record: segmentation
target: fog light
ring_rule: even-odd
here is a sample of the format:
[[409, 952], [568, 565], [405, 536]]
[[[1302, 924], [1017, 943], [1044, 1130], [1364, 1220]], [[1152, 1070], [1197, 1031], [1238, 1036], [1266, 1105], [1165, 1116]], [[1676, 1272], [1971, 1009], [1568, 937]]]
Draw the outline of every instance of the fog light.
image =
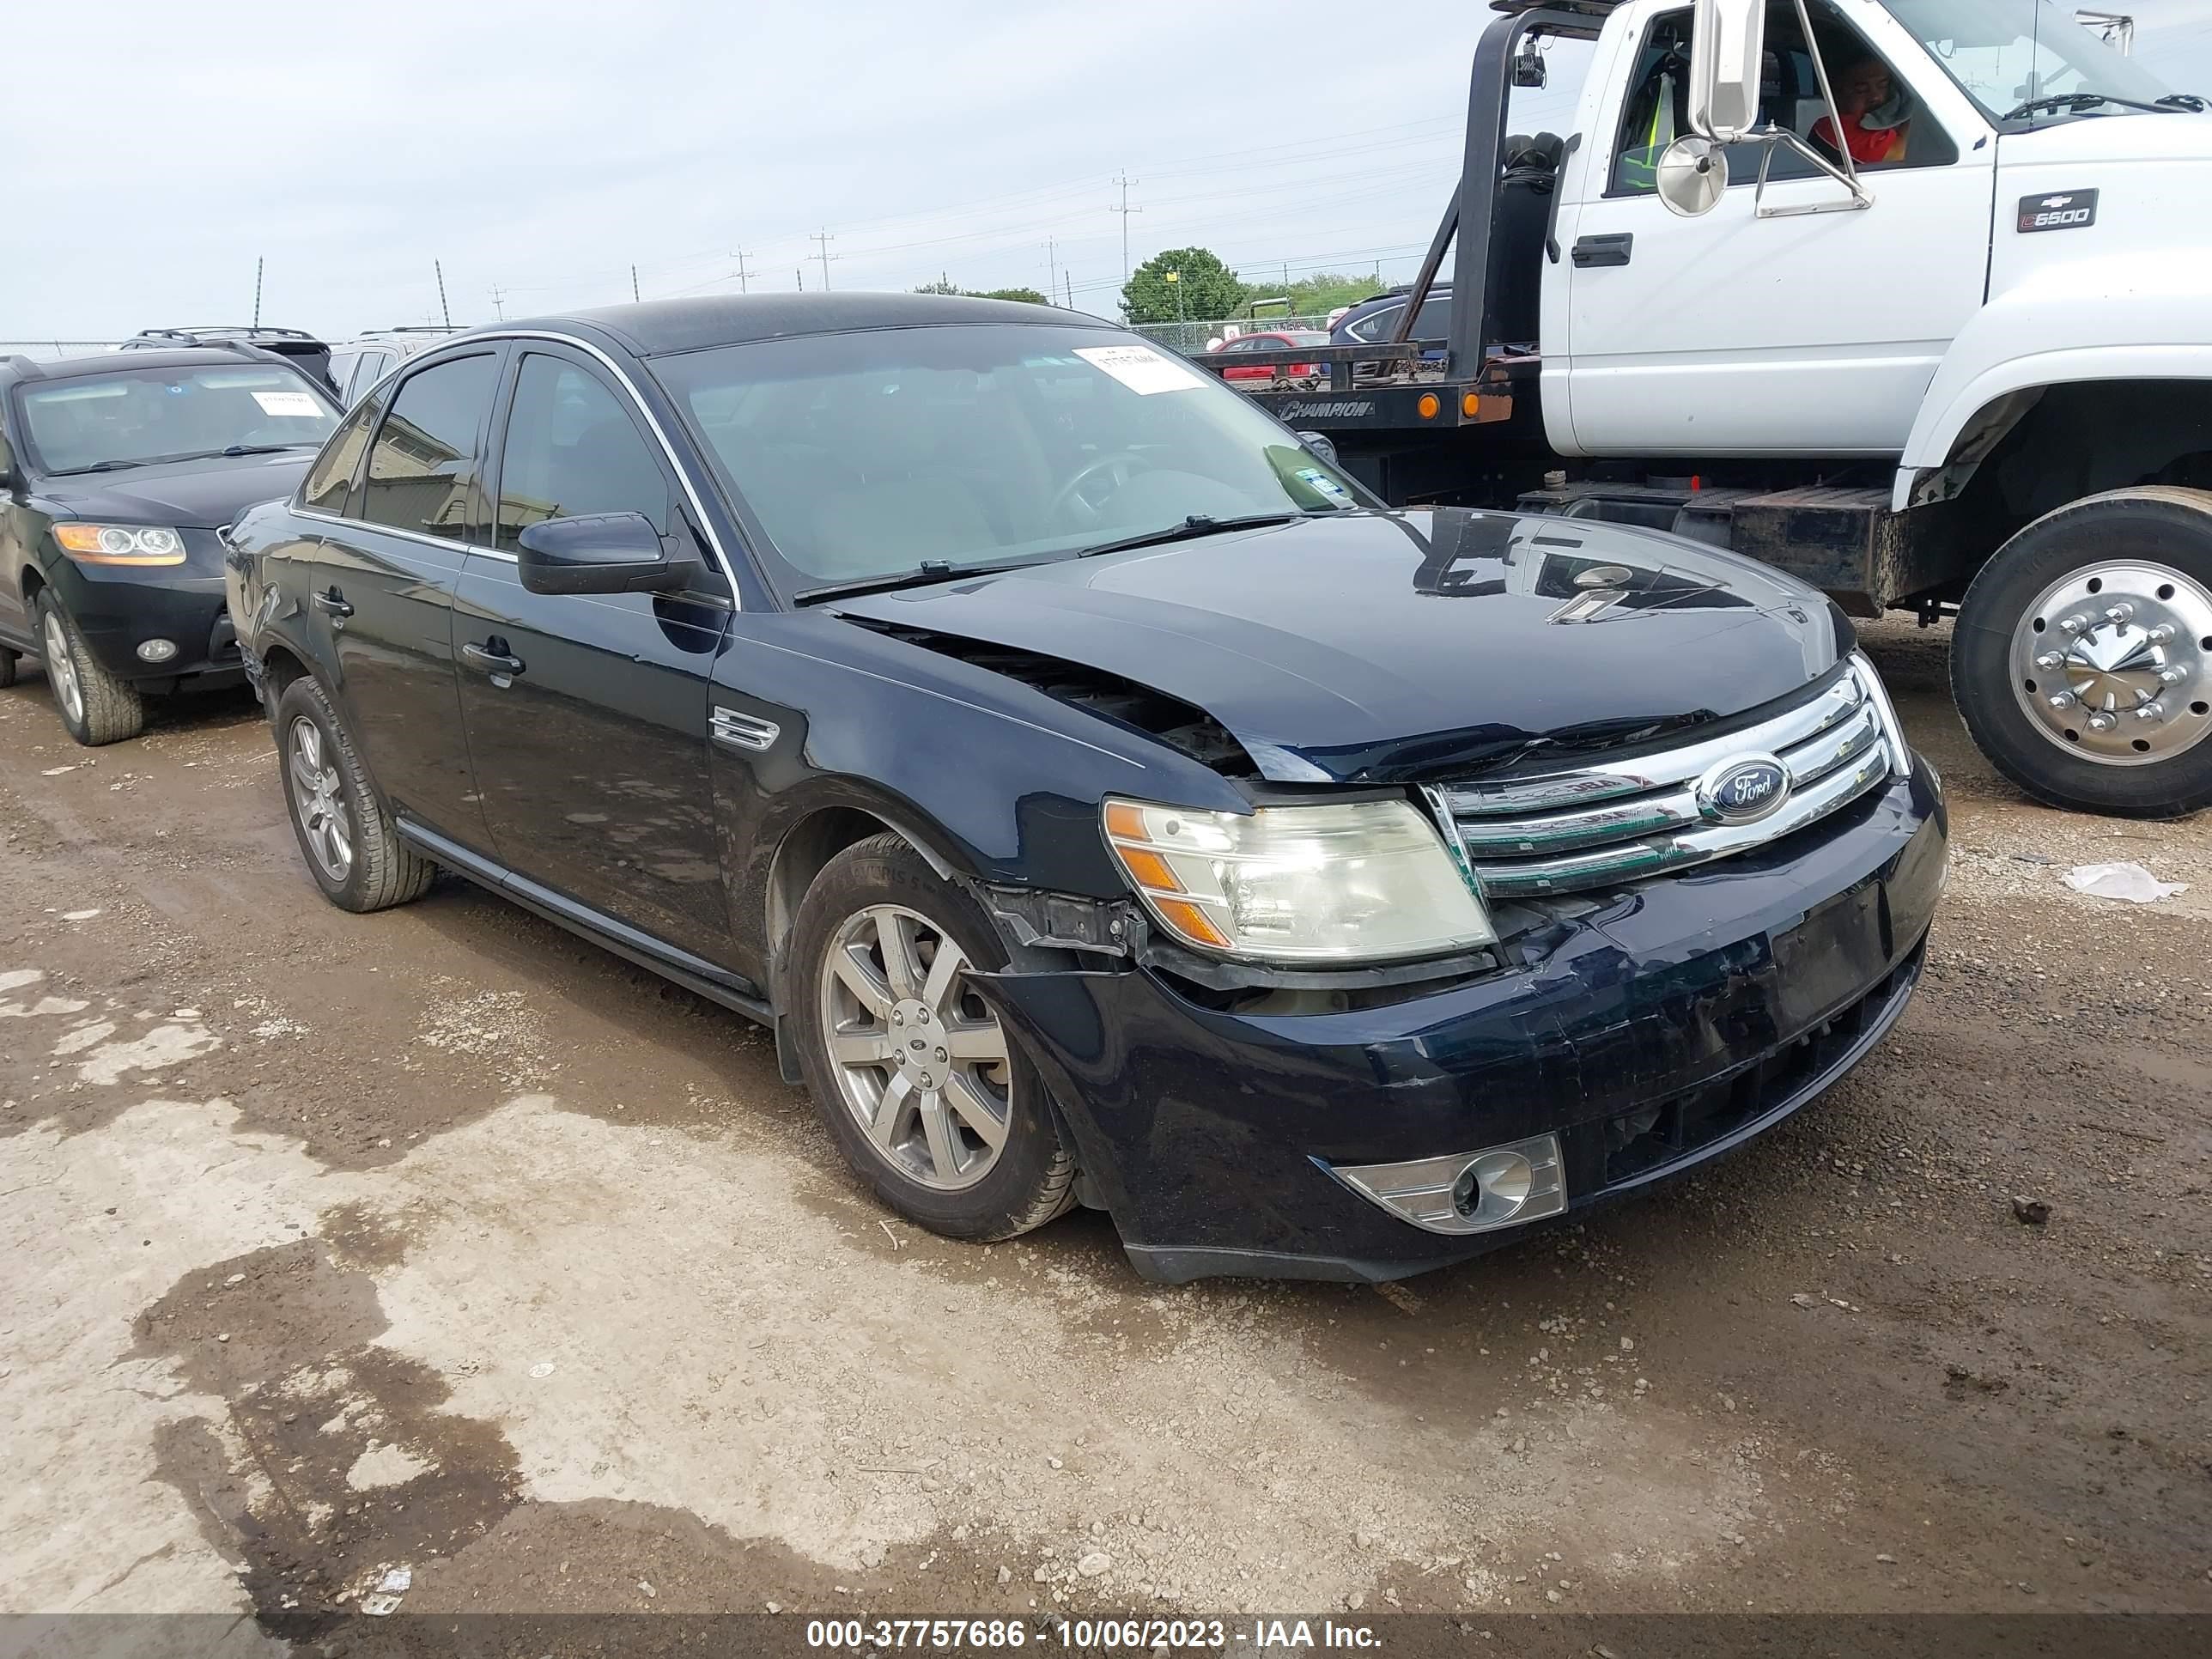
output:
[[151, 664], [163, 663], [173, 659], [178, 654], [178, 646], [170, 640], [156, 638], [145, 641], [137, 646], [136, 653], [141, 660]]
[[1416, 1226], [1437, 1233], [1463, 1236], [1536, 1220], [1565, 1211], [1566, 1197], [1557, 1136], [1548, 1133], [1494, 1147], [1397, 1164], [1327, 1167], [1357, 1192]]

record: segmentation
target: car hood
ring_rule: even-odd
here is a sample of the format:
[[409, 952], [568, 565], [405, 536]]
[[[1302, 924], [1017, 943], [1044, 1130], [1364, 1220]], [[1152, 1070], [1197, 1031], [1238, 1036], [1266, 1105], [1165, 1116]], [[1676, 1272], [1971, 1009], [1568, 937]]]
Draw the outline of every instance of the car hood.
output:
[[316, 451], [305, 449], [260, 455], [210, 458], [134, 468], [121, 471], [52, 477], [41, 481], [36, 493], [62, 517], [210, 530], [234, 521], [244, 510], [262, 501], [291, 495], [313, 464]]
[[1307, 518], [1291, 524], [839, 601], [842, 614], [896, 629], [921, 643], [971, 641], [1062, 659], [1164, 694], [1209, 714], [1236, 738], [1269, 781], [1398, 783], [1468, 775], [1553, 750], [1561, 758], [1731, 718], [1798, 690], [1833, 668], [1853, 647], [1849, 622], [1817, 592], [1754, 562], [1668, 535], [1586, 521], [1442, 508]]

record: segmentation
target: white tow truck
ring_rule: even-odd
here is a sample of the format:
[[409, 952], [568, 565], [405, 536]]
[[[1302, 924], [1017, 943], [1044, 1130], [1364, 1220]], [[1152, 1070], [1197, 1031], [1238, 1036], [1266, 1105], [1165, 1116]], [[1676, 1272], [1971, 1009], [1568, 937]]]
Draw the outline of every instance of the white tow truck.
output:
[[[1390, 340], [1243, 355], [1245, 366], [1281, 359], [1273, 384], [1239, 384], [1398, 503], [1441, 500], [1643, 524], [1737, 549], [1811, 580], [1854, 615], [1956, 616], [1951, 659], [1957, 702], [1980, 749], [2012, 780], [2045, 800], [2091, 811], [2158, 817], [2212, 804], [2212, 114], [2042, 0], [1501, 0], [1476, 52], [1463, 173]], [[1510, 89], [1543, 85], [1551, 38], [1589, 41], [1590, 62], [1569, 135], [1507, 133]], [[1450, 252], [1449, 338], [1412, 339], [1414, 319], [1434, 319]]]

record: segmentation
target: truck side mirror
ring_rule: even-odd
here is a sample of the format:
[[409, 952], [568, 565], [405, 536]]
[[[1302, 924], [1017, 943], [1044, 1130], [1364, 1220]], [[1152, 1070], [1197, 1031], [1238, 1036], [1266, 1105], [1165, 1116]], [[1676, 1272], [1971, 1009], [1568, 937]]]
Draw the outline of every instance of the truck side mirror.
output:
[[1686, 113], [1689, 125], [1696, 134], [1723, 144], [1747, 137], [1758, 121], [1763, 60], [1765, 0], [1695, 0]]

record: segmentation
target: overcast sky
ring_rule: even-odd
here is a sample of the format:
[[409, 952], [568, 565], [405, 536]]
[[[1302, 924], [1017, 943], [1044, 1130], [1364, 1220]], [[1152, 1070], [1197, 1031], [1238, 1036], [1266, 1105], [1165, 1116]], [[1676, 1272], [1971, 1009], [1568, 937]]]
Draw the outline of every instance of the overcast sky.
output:
[[[908, 288], [944, 273], [964, 287], [1034, 286], [1066, 272], [1077, 307], [1111, 313], [1123, 272], [1118, 174], [1127, 174], [1131, 258], [1195, 242], [1214, 248], [1250, 279], [1328, 269], [1410, 273], [1455, 179], [1472, 46], [1492, 15], [1474, 0], [1402, 0], [1383, 8], [1294, 0], [1193, 5], [820, 0], [810, 4], [387, 0], [372, 9], [132, 0], [20, 0], [9, 9], [0, 149], [9, 158], [0, 273], [0, 339], [112, 339], [152, 324], [244, 320], [252, 313], [255, 257], [268, 260], [262, 319], [341, 337], [357, 329], [437, 319], [436, 258], [456, 323], [628, 300], [633, 262], [645, 298], [737, 289], [738, 249], [757, 288], [820, 287], [822, 229], [836, 288]], [[2139, 19], [2136, 56], [2174, 86], [2212, 94], [2212, 0], [2111, 0]]]

